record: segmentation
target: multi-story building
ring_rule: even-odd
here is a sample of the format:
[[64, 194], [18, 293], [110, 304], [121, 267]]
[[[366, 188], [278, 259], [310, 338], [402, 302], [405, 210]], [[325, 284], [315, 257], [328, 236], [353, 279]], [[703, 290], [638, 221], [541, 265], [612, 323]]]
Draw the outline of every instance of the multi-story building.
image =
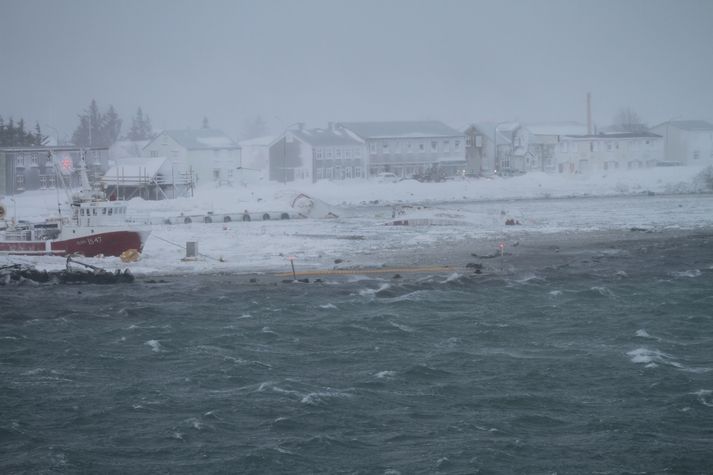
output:
[[270, 145], [269, 154], [269, 174], [270, 180], [284, 182], [309, 179], [313, 182], [322, 179], [340, 180], [366, 177], [366, 149], [364, 141], [345, 130], [337, 128], [331, 123], [327, 129], [316, 128], [312, 129], [305, 129], [302, 123], [296, 128], [287, 130]]
[[79, 177], [78, 172], [83, 152], [87, 169], [90, 180], [95, 181], [108, 169], [108, 149], [104, 147], [81, 148], [73, 146], [44, 146], [42, 147], [8, 147], [0, 148], [0, 194], [14, 194], [29, 190], [52, 188], [58, 186], [57, 168], [68, 185], [72, 186], [79, 183]]
[[559, 141], [555, 147], [554, 158], [559, 173], [582, 173], [620, 169], [625, 170], [653, 167], [663, 160], [663, 138], [659, 135], [648, 132], [603, 134], [593, 135], [572, 135], [560, 136]]
[[402, 177], [408, 177], [425, 173], [438, 168], [444, 175], [453, 175], [466, 172], [465, 134], [437, 121], [402, 121], [400, 122], [341, 122], [336, 125], [336, 129], [344, 130], [366, 144], [368, 175], [373, 176], [383, 172], [390, 172]]

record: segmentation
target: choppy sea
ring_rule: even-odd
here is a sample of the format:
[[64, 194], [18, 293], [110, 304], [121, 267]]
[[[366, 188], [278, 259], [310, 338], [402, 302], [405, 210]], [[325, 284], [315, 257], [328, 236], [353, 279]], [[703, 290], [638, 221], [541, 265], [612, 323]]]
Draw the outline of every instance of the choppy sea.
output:
[[0, 287], [0, 473], [265, 473], [711, 473], [713, 469], [713, 236], [692, 234], [688, 239], [614, 245], [611, 251], [583, 255], [568, 264], [497, 275], [475, 274], [326, 278], [317, 283], [250, 282], [232, 275], [184, 276], [117, 286], [73, 285], [25, 285]]

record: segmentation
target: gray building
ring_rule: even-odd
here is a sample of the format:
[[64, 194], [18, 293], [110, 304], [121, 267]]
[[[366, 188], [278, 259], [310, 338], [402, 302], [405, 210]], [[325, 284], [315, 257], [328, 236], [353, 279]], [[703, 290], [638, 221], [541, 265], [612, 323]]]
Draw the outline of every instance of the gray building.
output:
[[465, 173], [466, 167], [465, 144], [465, 134], [438, 121], [396, 121], [392, 122], [344, 122], [336, 124], [336, 129], [346, 131], [366, 144], [368, 175], [373, 176], [382, 172], [390, 172], [402, 177], [424, 174], [436, 169], [443, 175], [453, 175]]
[[322, 179], [338, 180], [366, 178], [366, 147], [364, 141], [345, 130], [336, 128], [331, 124], [325, 129], [319, 128], [307, 129], [301, 124], [296, 128], [287, 130], [284, 134], [273, 141], [269, 148], [269, 179], [273, 181], [285, 182], [299, 180], [308, 180], [315, 182]]
[[93, 182], [101, 177], [108, 168], [108, 148], [103, 147], [83, 148], [71, 146], [9, 147], [0, 148], [0, 194], [9, 195], [20, 193], [27, 190], [54, 188], [58, 185], [57, 176], [57, 171], [49, 157], [50, 151], [64, 178], [70, 186], [78, 185], [79, 181], [78, 171], [80, 166], [82, 153], [84, 150], [88, 176]]

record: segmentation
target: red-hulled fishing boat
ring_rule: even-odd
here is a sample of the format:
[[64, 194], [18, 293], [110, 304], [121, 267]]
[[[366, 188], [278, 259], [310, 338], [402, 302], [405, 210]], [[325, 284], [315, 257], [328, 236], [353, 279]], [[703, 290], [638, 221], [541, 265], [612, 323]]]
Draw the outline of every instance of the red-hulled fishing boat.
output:
[[104, 256], [119, 256], [126, 251], [131, 250], [141, 252], [151, 230], [136, 227], [127, 221], [127, 206], [125, 201], [110, 201], [102, 191], [91, 189], [83, 159], [80, 170], [82, 185], [81, 191], [70, 196], [71, 217], [49, 219], [41, 223], [18, 222], [5, 220], [5, 209], [0, 205], [0, 254], [29, 255], [55, 255], [59, 256], [80, 255], [87, 257]]

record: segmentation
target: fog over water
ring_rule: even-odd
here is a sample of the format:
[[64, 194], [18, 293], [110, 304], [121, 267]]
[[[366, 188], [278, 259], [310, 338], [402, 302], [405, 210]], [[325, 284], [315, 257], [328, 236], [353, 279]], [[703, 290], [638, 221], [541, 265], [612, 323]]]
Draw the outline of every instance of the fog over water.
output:
[[621, 107], [632, 107], [649, 126], [676, 117], [713, 120], [713, 63], [711, 59], [713, 1], [447, 1], [188, 1], [0, 0], [0, 41], [3, 45], [0, 109], [5, 117], [14, 116], [70, 136], [77, 123], [77, 115], [95, 98], [102, 108], [114, 105], [126, 124], [139, 105], [150, 115], [155, 129], [199, 127], [204, 116], [232, 137], [238, 136], [246, 119], [261, 115], [275, 134], [296, 120], [319, 126], [334, 120], [440, 120], [459, 128], [471, 121], [585, 121], [585, 94], [592, 92], [594, 123], [607, 126]]

